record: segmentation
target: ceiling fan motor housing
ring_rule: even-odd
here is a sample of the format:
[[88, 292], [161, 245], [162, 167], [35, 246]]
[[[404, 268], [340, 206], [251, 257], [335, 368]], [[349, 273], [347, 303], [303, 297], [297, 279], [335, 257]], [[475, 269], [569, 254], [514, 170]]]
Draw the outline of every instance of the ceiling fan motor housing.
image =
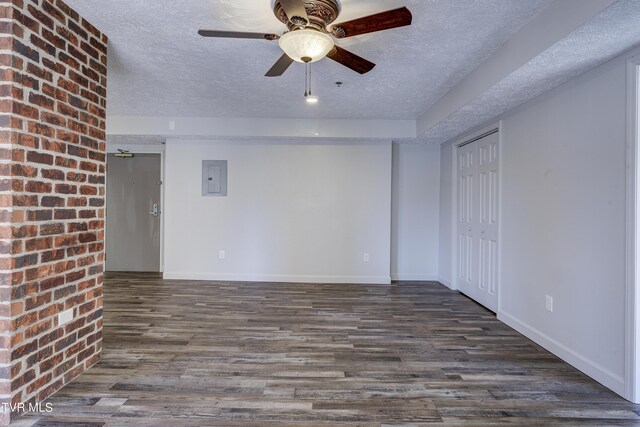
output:
[[[304, 0], [305, 7], [309, 20], [307, 26], [314, 28], [325, 33], [327, 27], [338, 18], [341, 10], [341, 6], [338, 0]], [[295, 23], [299, 17], [288, 17], [278, 0], [275, 0], [273, 7], [274, 13], [277, 18], [286, 25], [290, 31], [298, 28], [300, 26]]]

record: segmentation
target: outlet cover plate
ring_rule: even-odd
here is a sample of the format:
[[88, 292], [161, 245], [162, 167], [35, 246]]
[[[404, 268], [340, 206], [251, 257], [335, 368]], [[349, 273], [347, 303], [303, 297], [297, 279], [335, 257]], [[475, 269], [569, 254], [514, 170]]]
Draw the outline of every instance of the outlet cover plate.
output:
[[58, 326], [61, 326], [68, 323], [72, 321], [74, 317], [73, 308], [72, 308], [59, 313], [58, 314]]
[[545, 309], [550, 312], [553, 312], [553, 297], [546, 295], [545, 302]]

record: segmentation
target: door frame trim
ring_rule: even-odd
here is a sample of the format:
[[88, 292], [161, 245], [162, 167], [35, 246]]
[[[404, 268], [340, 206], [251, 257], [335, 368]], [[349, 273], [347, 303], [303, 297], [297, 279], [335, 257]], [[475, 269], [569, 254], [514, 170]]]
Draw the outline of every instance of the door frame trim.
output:
[[502, 120], [500, 120], [468, 133], [453, 141], [452, 166], [452, 188], [453, 192], [452, 196], [451, 229], [452, 242], [451, 249], [451, 289], [459, 291], [458, 282], [458, 278], [459, 274], [458, 269], [458, 223], [457, 219], [458, 207], [458, 152], [459, 148], [476, 141], [484, 137], [497, 133], [498, 135], [498, 166], [499, 170], [498, 183], [498, 265], [497, 284], [498, 304], [496, 314], [501, 311], [501, 306], [502, 270], [501, 266], [502, 252], [502, 184], [503, 180], [502, 147], [503, 143], [502, 130]]
[[[107, 145], [106, 154], [114, 154], [119, 152], [119, 150], [125, 150], [135, 154], [160, 154], [161, 172], [161, 179], [162, 183], [161, 187], [160, 214], [160, 256], [159, 265], [160, 273], [164, 272], [164, 234], [165, 223], [164, 219], [165, 181], [165, 143], [160, 144], [117, 144]], [[106, 227], [106, 220], [105, 222], [105, 229]]]
[[627, 60], [627, 162], [626, 242], [626, 270], [625, 335], [625, 398], [635, 403], [640, 403], [640, 261], [640, 154], [640, 55], [636, 55]]

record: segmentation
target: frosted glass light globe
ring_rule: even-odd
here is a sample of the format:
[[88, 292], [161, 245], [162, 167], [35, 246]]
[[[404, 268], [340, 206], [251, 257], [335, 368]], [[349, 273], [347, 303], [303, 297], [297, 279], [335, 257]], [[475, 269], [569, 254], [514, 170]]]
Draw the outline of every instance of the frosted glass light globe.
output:
[[331, 36], [316, 30], [306, 29], [302, 29], [285, 33], [279, 40], [279, 44], [282, 50], [293, 60], [299, 62], [315, 62], [325, 57], [334, 47], [334, 42]]

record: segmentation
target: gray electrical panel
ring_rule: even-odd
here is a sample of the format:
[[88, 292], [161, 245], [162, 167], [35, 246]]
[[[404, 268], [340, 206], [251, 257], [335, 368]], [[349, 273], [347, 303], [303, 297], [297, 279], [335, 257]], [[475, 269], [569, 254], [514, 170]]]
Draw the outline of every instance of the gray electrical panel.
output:
[[216, 197], [227, 196], [227, 160], [204, 160], [202, 166], [202, 195]]

